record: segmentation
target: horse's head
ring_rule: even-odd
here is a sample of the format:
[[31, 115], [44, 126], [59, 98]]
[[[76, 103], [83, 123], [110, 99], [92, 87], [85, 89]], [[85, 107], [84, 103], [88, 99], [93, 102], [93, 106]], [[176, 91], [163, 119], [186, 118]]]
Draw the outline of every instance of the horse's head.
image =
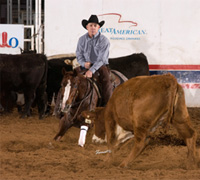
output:
[[60, 92], [61, 96], [60, 103], [60, 107], [62, 112], [67, 113], [70, 109], [72, 106], [76, 105], [78, 99], [81, 99], [81, 96], [83, 96], [85, 87], [85, 81], [87, 81], [85, 77], [81, 74], [80, 73], [76, 73], [76, 71], [71, 72], [67, 72], [63, 70], [63, 79], [61, 83], [61, 87]]
[[60, 88], [61, 96], [61, 102], [60, 107], [61, 105], [61, 111], [64, 112], [68, 112], [71, 107], [73, 102], [75, 101], [78, 91], [78, 83], [80, 82], [75, 82], [75, 77], [71, 76], [64, 76], [62, 81], [61, 84], [61, 90]]

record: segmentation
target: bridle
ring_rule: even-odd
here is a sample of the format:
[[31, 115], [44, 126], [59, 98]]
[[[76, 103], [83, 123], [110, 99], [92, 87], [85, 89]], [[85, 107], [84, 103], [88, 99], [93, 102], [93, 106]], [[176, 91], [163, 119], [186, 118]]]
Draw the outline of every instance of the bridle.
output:
[[[61, 110], [62, 112], [69, 115], [68, 112], [69, 114], [70, 109], [76, 106], [77, 104], [78, 106], [78, 107], [73, 117], [70, 121], [72, 122], [76, 117], [81, 107], [85, 100], [87, 100], [90, 96], [90, 106], [89, 110], [91, 110], [91, 103], [93, 95], [93, 88], [94, 90], [92, 82], [88, 77], [87, 79], [87, 87], [85, 96], [80, 101], [76, 102], [75, 101], [78, 94], [78, 85], [77, 85], [73, 88], [76, 88], [76, 91], [71, 104], [69, 104], [66, 106], [65, 106], [64, 110]], [[61, 102], [60, 104], [60, 109], [61, 109]]]

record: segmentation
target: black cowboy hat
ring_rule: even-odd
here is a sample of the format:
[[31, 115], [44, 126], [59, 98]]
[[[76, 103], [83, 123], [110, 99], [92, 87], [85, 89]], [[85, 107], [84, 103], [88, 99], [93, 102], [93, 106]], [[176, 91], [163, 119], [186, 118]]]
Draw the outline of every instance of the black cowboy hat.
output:
[[91, 15], [88, 21], [86, 19], [82, 20], [82, 24], [85, 29], [88, 29], [86, 27], [88, 23], [95, 23], [99, 24], [100, 28], [101, 27], [104, 25], [105, 21], [103, 21], [99, 22], [98, 17], [95, 15]]

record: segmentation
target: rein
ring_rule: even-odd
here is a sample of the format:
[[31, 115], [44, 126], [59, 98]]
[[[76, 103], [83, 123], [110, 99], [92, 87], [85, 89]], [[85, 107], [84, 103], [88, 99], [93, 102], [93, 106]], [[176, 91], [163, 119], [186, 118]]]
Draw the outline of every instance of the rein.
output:
[[[87, 80], [88, 83], [86, 84], [88, 84], [86, 92], [88, 91], [88, 93], [86, 94], [84, 98], [80, 101], [75, 103], [76, 104], [72, 104], [71, 107], [70, 107], [71, 109], [72, 105], [74, 106], [74, 105], [79, 104], [79, 105], [75, 113], [75, 114], [71, 120], [72, 122], [74, 120], [77, 115], [79, 110], [80, 110], [80, 108], [84, 101], [88, 98], [91, 93], [92, 91], [93, 93], [93, 87], [91, 81], [91, 79], [90, 81], [88, 77]], [[92, 95], [91, 96], [90, 100], [90, 104], [91, 106]], [[90, 88], [89, 92], [88, 90]]]

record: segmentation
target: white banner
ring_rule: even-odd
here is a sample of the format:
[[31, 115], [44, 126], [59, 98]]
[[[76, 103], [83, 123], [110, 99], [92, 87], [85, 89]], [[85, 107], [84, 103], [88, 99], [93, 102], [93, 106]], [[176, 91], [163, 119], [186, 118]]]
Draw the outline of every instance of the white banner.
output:
[[169, 72], [175, 76], [184, 88], [186, 96], [186, 102], [188, 106], [200, 107], [200, 63], [199, 59], [200, 55], [200, 0], [126, 0], [61, 0], [55, 5], [55, 0], [45, 0], [45, 54], [48, 56], [63, 54], [75, 53], [78, 39], [88, 31], [82, 26], [81, 21], [89, 18], [92, 14], [96, 14], [101, 22], [104, 19], [105, 23], [99, 31], [109, 39], [110, 43], [109, 57], [112, 58], [143, 52], [147, 57], [151, 74], [161, 74]]
[[24, 49], [24, 25], [3, 24], [5, 25], [0, 24], [0, 54], [20, 54], [20, 48]]
[[134, 53], [138, 53], [143, 52], [148, 58], [149, 64], [199, 64], [200, 46], [200, 32], [200, 19], [200, 0], [173, 0], [168, 0], [164, 1], [158, 0], [87, 0], [82, 1], [78, 0], [59, 0], [59, 3], [55, 5], [55, 0], [45, 0], [45, 54], [49, 56], [57, 54], [62, 54], [75, 53], [78, 40], [80, 36], [87, 32], [81, 25], [81, 20], [89, 18], [92, 13], [98, 15], [99, 21], [104, 20], [105, 22], [100, 32], [109, 38], [111, 44], [109, 57], [111, 58], [128, 55]]

